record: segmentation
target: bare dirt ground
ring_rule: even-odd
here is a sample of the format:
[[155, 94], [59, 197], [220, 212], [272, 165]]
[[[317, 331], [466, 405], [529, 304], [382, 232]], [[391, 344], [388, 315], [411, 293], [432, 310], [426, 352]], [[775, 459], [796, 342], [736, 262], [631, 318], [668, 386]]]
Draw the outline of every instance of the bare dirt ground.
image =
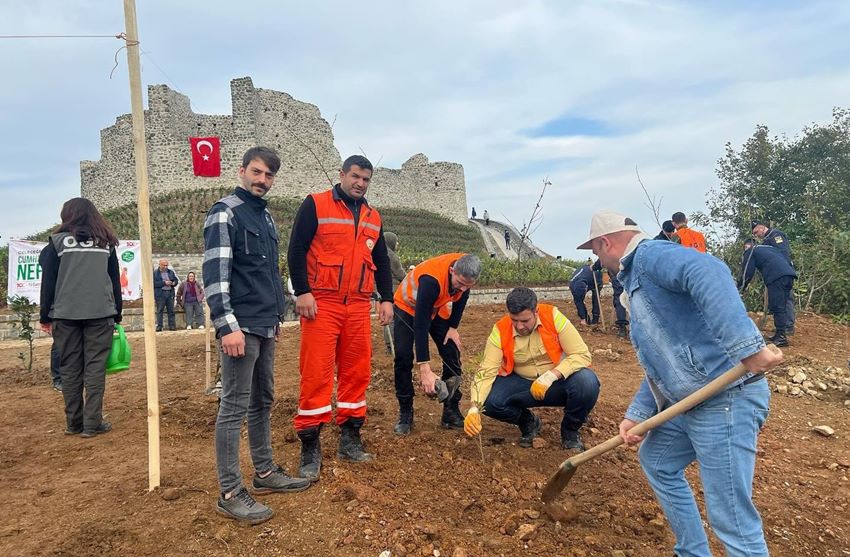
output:
[[[478, 441], [439, 427], [440, 406], [424, 397], [416, 398], [416, 432], [404, 439], [391, 434], [396, 415], [391, 362], [374, 326], [374, 376], [368, 397], [371, 414], [363, 435], [377, 462], [362, 466], [336, 461], [337, 428], [323, 430], [324, 466], [321, 482], [302, 494], [261, 496], [277, 513], [271, 521], [256, 527], [242, 527], [214, 513], [217, 491], [213, 446], [217, 398], [204, 395], [204, 336], [201, 332], [162, 333], [158, 338], [160, 384], [162, 489], [147, 492], [147, 432], [143, 341], [138, 333], [131, 338], [135, 356], [131, 370], [108, 378], [105, 408], [114, 431], [90, 440], [66, 436], [61, 396], [49, 388], [47, 368], [49, 342], [38, 342], [35, 374], [22, 373], [17, 357], [21, 343], [0, 345], [0, 491], [5, 502], [0, 523], [0, 555], [126, 556], [131, 555], [365, 555], [463, 555], [654, 556], [672, 554], [672, 536], [640, 470], [634, 450], [620, 448], [580, 467], [563, 497], [574, 496], [581, 511], [577, 519], [563, 523], [551, 521], [539, 508], [540, 487], [567, 455], [558, 445], [559, 411], [542, 410], [544, 446], [525, 450], [516, 446], [517, 428], [484, 418], [483, 462]], [[790, 377], [804, 370], [813, 382], [797, 395], [774, 393], [770, 418], [761, 438], [754, 490], [773, 556], [850, 556], [850, 413], [840, 388], [842, 377], [849, 377], [850, 330], [819, 317], [804, 315], [787, 351], [789, 364], [770, 379], [775, 388], [800, 386]], [[604, 350], [594, 357], [594, 368], [602, 380], [602, 396], [583, 435], [588, 447], [614, 435], [623, 412], [642, 376], [629, 343], [608, 332], [581, 330], [592, 350]], [[277, 351], [277, 400], [273, 415], [274, 447], [278, 460], [294, 471], [299, 448], [291, 425], [296, 406], [298, 327], [289, 328]], [[462, 326], [466, 371], [472, 371], [490, 328], [503, 311], [499, 306], [469, 307]], [[828, 425], [836, 432], [828, 438], [811, 431], [815, 425]], [[245, 439], [242, 465], [247, 481], [251, 472]], [[693, 465], [687, 472], [699, 495], [698, 470]], [[562, 301], [557, 305], [575, 320], [573, 306]], [[723, 554], [715, 539], [715, 554]]]

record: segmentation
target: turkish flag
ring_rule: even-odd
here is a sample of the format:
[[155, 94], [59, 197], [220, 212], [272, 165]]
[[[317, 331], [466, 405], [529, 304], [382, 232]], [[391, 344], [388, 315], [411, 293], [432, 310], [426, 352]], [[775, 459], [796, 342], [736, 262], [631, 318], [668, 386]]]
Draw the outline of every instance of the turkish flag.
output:
[[217, 137], [190, 137], [189, 140], [191, 148], [194, 175], [204, 177], [218, 177], [221, 173], [220, 163], [221, 159], [220, 152], [220, 139]]

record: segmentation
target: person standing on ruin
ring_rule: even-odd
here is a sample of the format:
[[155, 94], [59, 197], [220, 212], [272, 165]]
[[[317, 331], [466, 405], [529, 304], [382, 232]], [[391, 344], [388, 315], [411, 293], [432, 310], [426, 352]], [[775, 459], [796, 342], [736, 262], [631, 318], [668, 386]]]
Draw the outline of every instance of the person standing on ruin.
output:
[[489, 215], [488, 211], [485, 209], [483, 213], [483, 218], [485, 222], [485, 226], [489, 226], [490, 222]]
[[232, 193], [216, 202], [207, 214], [204, 226], [204, 246], [203, 277], [213, 326], [221, 345], [221, 388], [219, 409], [215, 429], [215, 450], [220, 493], [216, 508], [220, 514], [244, 523], [258, 524], [271, 518], [274, 513], [268, 506], [255, 500], [242, 483], [239, 451], [242, 423], [246, 418], [251, 457], [255, 472], [252, 482], [253, 493], [292, 492], [302, 491], [310, 486], [310, 480], [290, 477], [284, 468], [273, 461], [270, 418], [274, 397], [274, 367], [275, 349], [280, 333], [280, 322], [285, 309], [283, 287], [279, 270], [278, 235], [275, 224], [264, 197], [272, 187], [281, 163], [276, 151], [265, 147], [252, 147], [244, 155], [238, 173], [239, 184]]
[[322, 457], [320, 438], [321, 427], [333, 419], [334, 373], [337, 377], [336, 404], [336, 424], [341, 428], [337, 454], [340, 459], [355, 462], [368, 462], [374, 457], [365, 450], [360, 433], [367, 414], [366, 390], [370, 382], [372, 349], [370, 314], [370, 297], [376, 288], [380, 298], [379, 321], [382, 326], [392, 322], [392, 279], [381, 215], [365, 198], [372, 177], [373, 165], [366, 157], [355, 155], [345, 160], [339, 173], [340, 182], [328, 190], [307, 196], [298, 210], [291, 233], [287, 261], [296, 296], [296, 310], [301, 318], [301, 339], [299, 369], [301, 379], [298, 407], [294, 425], [301, 444], [300, 474], [315, 482], [319, 479]]
[[471, 215], [472, 219], [475, 219], [477, 215], [475, 207], [472, 207]]
[[[763, 374], [783, 361], [781, 352], [767, 348], [761, 334], [747, 313], [727, 267], [720, 259], [694, 250], [683, 250], [669, 242], [651, 241], [632, 219], [613, 211], [598, 211], [591, 219], [589, 239], [576, 249], [592, 249], [606, 268], [617, 269], [630, 307], [630, 336], [645, 375], [619, 427], [620, 435], [628, 446], [640, 444], [639, 461], [675, 536], [674, 554], [703, 557], [711, 555], [705, 527], [684, 470], [694, 461], [698, 461], [709, 526], [729, 555], [768, 556], [762, 521], [751, 497], [759, 433], [769, 413], [770, 388]], [[634, 426], [703, 387], [740, 362], [750, 371], [717, 395], [649, 431], [644, 437], [629, 433]]]

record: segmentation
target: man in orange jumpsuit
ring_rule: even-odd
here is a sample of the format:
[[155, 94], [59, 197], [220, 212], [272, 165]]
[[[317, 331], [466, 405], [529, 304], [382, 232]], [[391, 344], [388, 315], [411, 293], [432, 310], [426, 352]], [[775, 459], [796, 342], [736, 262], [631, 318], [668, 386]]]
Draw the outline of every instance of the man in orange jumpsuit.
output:
[[[395, 434], [408, 435], [413, 427], [413, 394], [412, 369], [415, 361], [419, 369], [420, 383], [426, 395], [437, 396], [444, 404], [441, 422], [444, 428], [463, 429], [463, 417], [459, 410], [460, 389], [456, 387], [462, 374], [460, 355], [461, 344], [458, 327], [469, 296], [469, 289], [475, 285], [481, 273], [481, 262], [475, 254], [449, 253], [422, 262], [407, 274], [395, 292], [394, 301], [396, 308], [394, 327], [395, 356], [394, 361], [394, 378], [399, 407], [399, 420], [394, 429]], [[429, 335], [434, 340], [443, 363], [442, 379], [445, 385], [441, 385], [430, 364]], [[451, 312], [447, 307], [451, 301]]]
[[365, 395], [371, 377], [371, 355], [370, 296], [376, 288], [381, 298], [379, 318], [381, 325], [391, 323], [393, 313], [390, 265], [380, 215], [364, 198], [374, 169], [367, 158], [355, 155], [344, 160], [339, 181], [332, 189], [307, 196], [296, 214], [288, 250], [288, 266], [296, 297], [296, 312], [301, 316], [300, 391], [295, 427], [302, 444], [300, 475], [317, 482], [321, 466], [320, 432], [322, 425], [331, 421], [335, 368], [337, 373], [336, 421], [341, 431], [338, 452], [339, 458], [356, 462], [372, 460], [373, 456], [365, 451], [360, 436], [367, 410]]
[[692, 248], [704, 253], [706, 252], [706, 242], [703, 234], [688, 227], [688, 222], [687, 218], [683, 212], [677, 212], [673, 214], [671, 219], [682, 246]]

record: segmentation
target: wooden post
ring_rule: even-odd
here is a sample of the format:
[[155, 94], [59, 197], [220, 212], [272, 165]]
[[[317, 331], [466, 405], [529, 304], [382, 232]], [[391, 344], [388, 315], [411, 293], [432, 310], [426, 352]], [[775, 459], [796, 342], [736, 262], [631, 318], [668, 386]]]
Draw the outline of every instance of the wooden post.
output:
[[210, 394], [210, 390], [212, 385], [211, 362], [211, 335], [212, 323], [211, 323], [209, 306], [204, 302], [205, 326], [205, 357], [206, 361], [205, 382], [205, 394]]
[[137, 194], [137, 202], [141, 248], [141, 263], [145, 344], [148, 426], [149, 490], [157, 488], [160, 484], [160, 444], [157, 356], [154, 317], [153, 279], [148, 169], [140, 70], [139, 39], [136, 16], [135, 0], [124, 0], [126, 45], [129, 77], [132, 114], [132, 127], [135, 163]]

